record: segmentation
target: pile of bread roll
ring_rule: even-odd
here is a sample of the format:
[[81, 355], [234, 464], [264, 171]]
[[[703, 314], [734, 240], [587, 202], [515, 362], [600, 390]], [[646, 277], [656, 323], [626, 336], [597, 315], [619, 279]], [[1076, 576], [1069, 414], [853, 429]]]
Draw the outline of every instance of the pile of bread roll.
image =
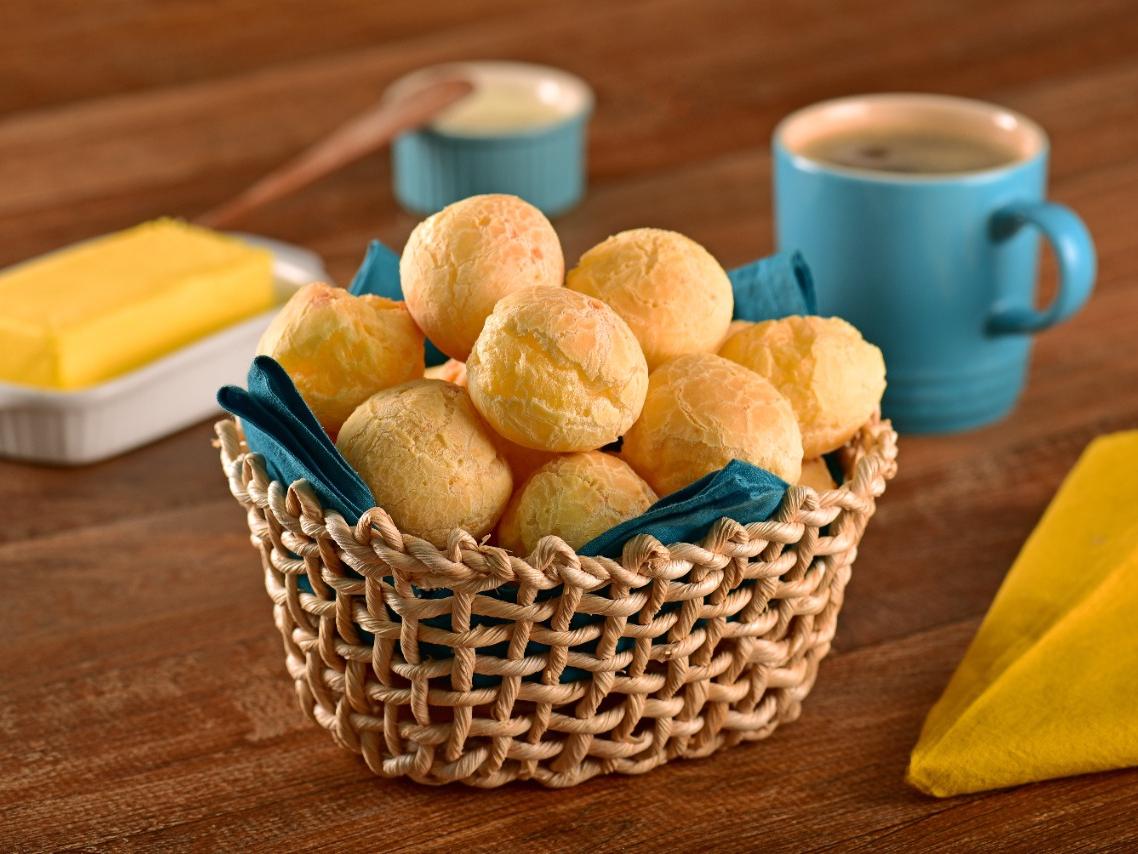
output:
[[[738, 458], [820, 491], [834, 486], [822, 456], [848, 442], [877, 408], [886, 383], [882, 354], [841, 319], [797, 316], [757, 323], [734, 321], [732, 287], [724, 270], [702, 246], [679, 233], [647, 228], [621, 232], [589, 250], [567, 274], [556, 231], [538, 210], [515, 196], [483, 195], [459, 201], [417, 225], [399, 263], [405, 303], [313, 283], [297, 292], [265, 332], [258, 350], [280, 362], [338, 448], [401, 530], [442, 547], [456, 527], [526, 556], [544, 535], [557, 535], [576, 549], [611, 527], [643, 512], [656, 501]], [[451, 360], [424, 370], [424, 334]]]

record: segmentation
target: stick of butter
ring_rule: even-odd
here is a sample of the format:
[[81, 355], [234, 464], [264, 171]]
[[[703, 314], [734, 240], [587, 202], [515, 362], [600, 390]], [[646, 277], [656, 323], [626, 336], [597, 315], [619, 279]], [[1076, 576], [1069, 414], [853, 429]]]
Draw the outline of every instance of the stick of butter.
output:
[[203, 336], [271, 307], [275, 303], [271, 253], [229, 237], [171, 219], [161, 219], [84, 243], [20, 265], [0, 275], [0, 381], [61, 390], [75, 389], [99, 383], [138, 367]]

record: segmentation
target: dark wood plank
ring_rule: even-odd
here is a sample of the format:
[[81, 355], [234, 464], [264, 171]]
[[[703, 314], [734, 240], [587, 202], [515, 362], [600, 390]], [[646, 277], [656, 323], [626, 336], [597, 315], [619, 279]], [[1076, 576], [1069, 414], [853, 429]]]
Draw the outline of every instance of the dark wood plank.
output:
[[[598, 89], [599, 107], [590, 149], [592, 177], [601, 184], [664, 170], [731, 151], [762, 149], [777, 118], [792, 108], [826, 96], [889, 87], [901, 79], [910, 87], [1002, 98], [1014, 106], [1016, 86], [1035, 87], [1029, 69], [1056, 66], [1055, 77], [1131, 61], [1138, 25], [1127, 3], [1057, 6], [1051, 15], [1030, 14], [1032, 3], [993, 4], [974, 1], [969, 8], [922, 6], [888, 18], [885, 31], [865, 4], [852, 3], [843, 15], [804, 5], [794, 14], [776, 13], [776, 6], [729, 0], [700, 4], [670, 1], [642, 6], [562, 7], [510, 26], [457, 28], [432, 37], [270, 67], [255, 73], [79, 103], [70, 108], [18, 114], [0, 126], [0, 224], [20, 224], [20, 229], [0, 228], [0, 263], [159, 214], [193, 214], [233, 192], [375, 98], [387, 82], [412, 67], [457, 56], [496, 54], [555, 62], [585, 75]], [[251, 219], [248, 228], [316, 245], [361, 224], [376, 232], [387, 218], [400, 242], [414, 221], [396, 212], [388, 190], [385, 158], [376, 158], [334, 177], [305, 196]], [[964, 44], [985, 55], [1008, 54], [978, 81], [974, 63], [959, 61]], [[83, 156], [52, 142], [63, 137], [82, 145]], [[929, 46], [929, 32], [953, 32], [955, 37]], [[754, 198], [766, 202], [766, 192], [758, 186]], [[853, 47], [880, 42], [874, 51]], [[18, 247], [4, 248], [19, 234]]]
[[[558, 64], [587, 76], [598, 89], [587, 200], [557, 223], [569, 259], [620, 228], [654, 224], [690, 233], [731, 266], [771, 249], [769, 133], [780, 115], [810, 101], [851, 92], [900, 88], [950, 92], [997, 100], [1036, 116], [1053, 134], [1053, 197], [1080, 210], [1096, 236], [1101, 272], [1097, 295], [1076, 321], [1039, 337], [1029, 387], [1019, 409], [1004, 423], [953, 438], [904, 438], [899, 473], [864, 539], [835, 646], [801, 719], [763, 742], [698, 762], [675, 763], [638, 779], [601, 779], [555, 794], [525, 784], [490, 793], [377, 780], [299, 713], [241, 513], [227, 494], [204, 423], [115, 461], [75, 471], [0, 463], [0, 625], [0, 849], [33, 850], [92, 847], [162, 849], [615, 850], [966, 850], [997, 844], [1036, 850], [1124, 850], [1138, 846], [1138, 771], [1102, 774], [945, 801], [924, 798], [901, 782], [910, 747], [1015, 554], [1086, 442], [1102, 432], [1138, 425], [1138, 235], [1132, 227], [1138, 210], [1137, 14], [1123, 1], [896, 4], [885, 16], [871, 0], [781, 3], [734, 0], [563, 4], [484, 0], [406, 6], [338, 0], [321, 5], [240, 0], [138, 4], [9, 3], [0, 14], [0, 113], [0, 264], [163, 213], [194, 214], [277, 163], [371, 100], [391, 79], [420, 64], [466, 56], [504, 56]], [[399, 247], [415, 222], [391, 201], [387, 160], [376, 156], [257, 216], [247, 227], [316, 248], [339, 280], [349, 276], [372, 235]]]
[[0, 482], [3, 486], [3, 498], [11, 517], [0, 529], [0, 544], [26, 538], [46, 538], [63, 533], [69, 534], [91, 525], [175, 510], [218, 499], [218, 472], [215, 468], [216, 454], [209, 445], [214, 433], [211, 425], [203, 423], [129, 454], [99, 464], [76, 468], [36, 467], [0, 459]]
[[[360, 0], [325, 0], [317, 6], [302, 0], [284, 0], [268, 6], [259, 0], [223, 0], [206, 4], [176, 0], [158, 3], [129, 0], [102, 0], [98, 4], [59, 0], [12, 0], [3, 6], [4, 27], [0, 28], [0, 79], [12, 82], [0, 94], [0, 112], [43, 107], [218, 78], [333, 53], [342, 53], [421, 37], [460, 25], [497, 26], [502, 18], [541, 13], [542, 4], [524, 0], [437, 2], [425, 4], [378, 4]], [[114, 34], [114, 45], [108, 45], [108, 34]]]

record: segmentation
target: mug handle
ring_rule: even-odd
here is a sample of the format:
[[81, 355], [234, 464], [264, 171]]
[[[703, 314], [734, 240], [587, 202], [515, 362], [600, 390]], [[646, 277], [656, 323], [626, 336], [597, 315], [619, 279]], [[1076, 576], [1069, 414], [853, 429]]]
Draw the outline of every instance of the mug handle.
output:
[[988, 320], [988, 331], [997, 334], [1038, 332], [1068, 319], [1080, 309], [1091, 295], [1096, 275], [1097, 261], [1092, 239], [1083, 221], [1070, 209], [1060, 204], [1046, 201], [1025, 201], [1009, 204], [994, 214], [990, 223], [990, 233], [993, 240], [999, 242], [1009, 239], [1025, 225], [1035, 225], [1050, 243], [1058, 261], [1060, 282], [1057, 294], [1049, 307], [1041, 311], [1031, 306], [995, 304]]

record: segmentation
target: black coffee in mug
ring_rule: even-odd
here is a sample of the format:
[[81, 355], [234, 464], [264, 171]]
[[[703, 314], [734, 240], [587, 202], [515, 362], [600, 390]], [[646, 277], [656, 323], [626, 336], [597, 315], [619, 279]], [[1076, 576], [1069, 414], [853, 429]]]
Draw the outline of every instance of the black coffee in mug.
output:
[[855, 127], [815, 138], [800, 149], [798, 154], [827, 165], [873, 171], [913, 174], [944, 174], [983, 171], [1008, 165], [1020, 158], [1020, 152], [996, 137], [981, 138], [941, 128], [899, 127]]

